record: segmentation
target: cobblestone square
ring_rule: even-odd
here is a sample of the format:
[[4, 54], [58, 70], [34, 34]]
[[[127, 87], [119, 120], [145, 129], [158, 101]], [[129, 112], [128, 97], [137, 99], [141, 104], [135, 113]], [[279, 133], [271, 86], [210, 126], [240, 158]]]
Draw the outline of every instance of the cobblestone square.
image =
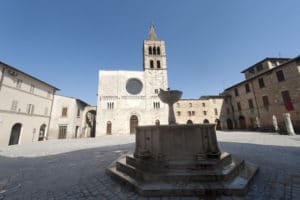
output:
[[[0, 148], [0, 200], [5, 199], [74, 199], [186, 199], [213, 199], [208, 197], [169, 197], [145, 198], [138, 195], [113, 180], [105, 174], [106, 167], [123, 154], [134, 150], [134, 145], [135, 139], [134, 135], [113, 135], [95, 138], [56, 140], [51, 140], [44, 142], [37, 142], [33, 144], [9, 146]], [[299, 199], [300, 193], [300, 135], [290, 136], [256, 132], [218, 131], [217, 134], [220, 148], [250, 162], [257, 164], [261, 168], [251, 183], [249, 193], [244, 197], [232, 197], [224, 196], [212, 198], [215, 199]]]

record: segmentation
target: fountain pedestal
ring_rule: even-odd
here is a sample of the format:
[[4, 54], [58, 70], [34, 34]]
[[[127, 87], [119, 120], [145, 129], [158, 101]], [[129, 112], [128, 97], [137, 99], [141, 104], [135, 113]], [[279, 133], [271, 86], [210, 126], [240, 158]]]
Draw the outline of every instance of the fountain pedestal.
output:
[[[136, 132], [136, 144], [134, 153], [130, 153], [120, 158], [106, 169], [108, 174], [131, 187], [138, 193], [144, 196], [187, 196], [210, 195], [244, 195], [247, 191], [250, 181], [258, 170], [257, 166], [237, 158], [226, 152], [221, 152], [218, 146], [214, 124], [205, 124], [177, 125], [174, 117], [170, 116], [169, 121], [170, 125], [150, 126], [137, 127]], [[161, 100], [174, 103], [181, 97], [181, 91], [165, 91], [166, 93], [160, 93]], [[172, 105], [168, 108], [172, 109]]]

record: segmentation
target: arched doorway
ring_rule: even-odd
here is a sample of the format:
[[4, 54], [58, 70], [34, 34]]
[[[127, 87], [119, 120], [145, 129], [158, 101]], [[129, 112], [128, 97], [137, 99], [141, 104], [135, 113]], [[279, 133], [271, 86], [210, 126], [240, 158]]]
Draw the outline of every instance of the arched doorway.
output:
[[227, 128], [229, 129], [233, 129], [233, 124], [231, 119], [227, 119]]
[[204, 119], [203, 123], [209, 123], [209, 120], [208, 119]]
[[86, 125], [87, 123], [89, 133], [88, 134], [89, 137], [95, 137], [96, 120], [96, 112], [95, 110], [91, 110], [87, 112], [86, 115]]
[[106, 134], [111, 135], [112, 133], [112, 124], [109, 120], [107, 123], [106, 130]]
[[9, 142], [9, 145], [14, 145], [19, 143], [20, 134], [21, 132], [22, 124], [18, 123], [17, 123], [12, 127], [11, 132], [11, 134]]
[[216, 130], [221, 130], [221, 126], [220, 121], [221, 120], [217, 119], [215, 121], [216, 126]]
[[160, 125], [160, 121], [158, 119], [155, 121], [155, 125], [158, 126]]
[[44, 140], [46, 127], [46, 124], [42, 124], [44, 125], [41, 125], [39, 132], [38, 142], [39, 141], [40, 141]]
[[245, 117], [244, 116], [240, 116], [239, 119], [239, 127], [242, 129], [246, 129], [246, 124]]
[[192, 120], [188, 120], [187, 123], [188, 124], [193, 124], [193, 121]]
[[130, 118], [130, 134], [135, 134], [136, 132], [136, 128], [138, 125], [138, 119], [136, 115], [132, 115]]

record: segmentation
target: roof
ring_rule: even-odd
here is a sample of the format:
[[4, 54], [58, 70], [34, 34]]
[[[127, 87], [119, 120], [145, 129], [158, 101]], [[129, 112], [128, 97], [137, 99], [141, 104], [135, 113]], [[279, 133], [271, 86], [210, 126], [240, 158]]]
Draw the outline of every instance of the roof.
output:
[[47, 85], [47, 86], [51, 87], [56, 90], [60, 90], [60, 89], [50, 84], [35, 77], [20, 70], [14, 67], [12, 67], [12, 66], [1, 61], [0, 60], [0, 64], [4, 65], [9, 68], [13, 70], [23, 74], [35, 80]]
[[257, 78], [260, 77], [265, 74], [269, 73], [282, 67], [288, 64], [297, 60], [300, 60], [300, 55], [292, 59], [289, 59], [287, 62], [283, 63], [282, 64], [268, 70], [261, 73], [256, 76], [250, 78], [236, 84], [224, 90], [225, 91], [227, 91], [233, 88], [238, 86], [239, 85], [243, 84], [249, 81]]
[[75, 99], [75, 100], [87, 105], [90, 106], [89, 104], [82, 100], [74, 97], [64, 95], [60, 94], [55, 94], [55, 96], [59, 96], [68, 98]]
[[218, 95], [204, 95], [206, 96], [202, 96], [198, 99], [202, 100], [211, 99], [221, 98], [224, 98], [224, 96]]
[[153, 23], [152, 25], [151, 23], [150, 30], [149, 31], [147, 40], [158, 40], [154, 27]]
[[270, 57], [266, 57], [266, 58], [249, 67], [243, 70], [241, 73], [243, 73], [250, 69], [251, 68], [255, 67], [255, 66], [264, 62], [268, 60], [272, 61], [275, 60], [280, 60], [287, 61], [291, 59], [289, 58], [280, 58]]

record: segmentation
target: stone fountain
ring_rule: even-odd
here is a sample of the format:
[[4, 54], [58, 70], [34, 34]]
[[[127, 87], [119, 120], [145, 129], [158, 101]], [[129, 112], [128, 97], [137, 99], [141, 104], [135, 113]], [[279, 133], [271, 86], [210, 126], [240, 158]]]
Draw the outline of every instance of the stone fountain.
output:
[[113, 177], [131, 187], [139, 194], [145, 196], [187, 196], [210, 195], [244, 195], [247, 191], [250, 182], [259, 168], [256, 165], [237, 158], [226, 152], [220, 151], [218, 146], [214, 124], [202, 124], [180, 125], [176, 124], [173, 107], [173, 104], [181, 98], [182, 91], [172, 90], [165, 91], [161, 89], [158, 97], [165, 103], [169, 104], [169, 125], [147, 126], [136, 127], [136, 144], [134, 153], [130, 153], [120, 158], [107, 168], [107, 173]]

